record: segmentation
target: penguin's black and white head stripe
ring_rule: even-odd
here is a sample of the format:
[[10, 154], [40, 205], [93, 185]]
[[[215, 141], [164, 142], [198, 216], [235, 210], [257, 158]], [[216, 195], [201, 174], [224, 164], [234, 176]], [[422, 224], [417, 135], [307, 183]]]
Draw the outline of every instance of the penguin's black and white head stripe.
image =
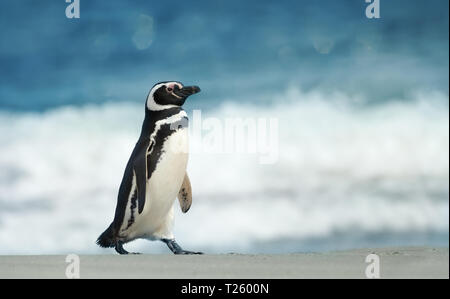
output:
[[188, 96], [199, 92], [200, 88], [197, 86], [183, 86], [180, 82], [172, 81], [170, 82], [161, 82], [154, 85], [150, 91], [146, 102], [146, 106], [148, 110], [153, 111], [158, 111], [167, 109], [175, 107], [179, 107], [183, 105]]

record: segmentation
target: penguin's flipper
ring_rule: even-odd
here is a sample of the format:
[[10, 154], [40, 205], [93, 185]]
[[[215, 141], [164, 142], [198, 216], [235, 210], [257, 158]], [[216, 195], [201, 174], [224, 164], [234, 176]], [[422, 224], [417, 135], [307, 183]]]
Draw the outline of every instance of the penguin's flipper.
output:
[[[139, 214], [143, 211], [146, 199], [145, 197], [146, 193], [147, 181], [147, 150], [149, 146], [149, 142], [145, 139], [138, 141], [134, 149], [131, 157], [129, 163], [130, 165], [126, 168], [130, 167], [129, 173], [135, 175], [137, 192], [138, 210]], [[129, 197], [129, 191], [125, 195], [127, 201]]]
[[136, 175], [137, 192], [138, 202], [138, 209], [139, 215], [143, 211], [146, 199], [145, 197], [146, 193], [147, 169], [146, 170], [147, 164], [147, 159], [145, 150], [142, 150], [137, 156], [135, 160], [134, 167], [134, 171]]
[[190, 209], [192, 202], [192, 190], [190, 181], [188, 176], [187, 173], [186, 173], [181, 187], [179, 191], [178, 196], [179, 201], [182, 212], [185, 213]]

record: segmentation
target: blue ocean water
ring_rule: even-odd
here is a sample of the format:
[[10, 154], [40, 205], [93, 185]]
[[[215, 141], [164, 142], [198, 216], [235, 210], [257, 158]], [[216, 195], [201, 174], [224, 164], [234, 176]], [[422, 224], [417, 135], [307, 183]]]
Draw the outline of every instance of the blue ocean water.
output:
[[331, 91], [337, 89], [351, 95], [363, 96], [372, 102], [381, 102], [393, 99], [407, 99], [417, 89], [437, 90], [448, 93], [448, 1], [434, 0], [425, 2], [404, 0], [382, 1], [382, 19], [367, 19], [365, 15], [366, 1], [355, 0], [347, 1], [255, 1], [172, 1], [168, 4], [152, 1], [81, 1], [79, 19], [67, 19], [65, 15], [66, 1], [44, 1], [20, 0], [0, 3], [0, 65], [0, 99], [0, 108], [34, 111], [65, 105], [77, 105], [118, 101], [143, 102], [150, 85], [162, 80], [177, 80], [202, 84], [204, 92], [195, 99], [196, 106], [202, 106], [209, 102], [217, 103], [227, 98], [258, 104], [266, 95], [286, 88], [291, 84], [310, 90], [316, 89]]
[[[92, 1], [80, 0], [80, 19], [66, 19], [66, 1], [21, 1], [0, 2], [0, 232], [1, 254], [27, 253], [104, 252], [93, 243], [112, 218], [118, 189], [125, 164], [139, 133], [144, 111], [144, 102], [150, 87], [158, 81], [175, 80], [200, 86], [203, 91], [186, 102], [186, 109], [192, 118], [194, 109], [202, 109], [203, 116], [223, 120], [227, 117], [277, 118], [279, 125], [276, 164], [261, 165], [256, 155], [218, 154], [193, 151], [188, 168], [194, 190], [194, 205], [187, 215], [182, 215], [177, 208], [175, 233], [182, 245], [215, 252], [282, 252], [328, 250], [373, 246], [408, 245], [448, 246], [449, 208], [449, 32], [448, 1], [381, 0], [381, 19], [366, 19], [364, 0], [276, 1], [202, 1]], [[165, 248], [139, 241], [134, 244], [135, 250], [165, 252]], [[201, 143], [197, 136], [191, 136], [191, 146]]]

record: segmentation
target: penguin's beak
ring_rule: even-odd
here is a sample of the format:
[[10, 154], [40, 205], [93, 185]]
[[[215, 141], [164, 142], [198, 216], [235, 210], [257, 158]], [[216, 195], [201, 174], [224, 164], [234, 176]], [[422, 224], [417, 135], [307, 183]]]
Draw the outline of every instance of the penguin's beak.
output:
[[197, 86], [184, 86], [184, 87], [173, 92], [175, 93], [175, 94], [184, 98], [186, 98], [191, 95], [195, 94], [201, 91], [199, 87]]

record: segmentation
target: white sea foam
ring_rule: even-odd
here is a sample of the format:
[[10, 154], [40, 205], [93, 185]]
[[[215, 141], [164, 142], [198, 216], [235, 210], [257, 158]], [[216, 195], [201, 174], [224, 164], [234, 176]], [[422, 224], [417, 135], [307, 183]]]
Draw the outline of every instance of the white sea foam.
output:
[[[419, 95], [409, 102], [393, 102], [377, 107], [355, 108], [353, 100], [338, 94], [304, 93], [296, 89], [290, 89], [270, 106], [245, 105], [226, 103], [211, 111], [203, 111], [203, 117], [254, 117], [279, 118], [279, 156], [276, 164], [261, 165], [257, 154], [217, 154], [197, 152], [191, 155], [188, 168], [193, 186], [194, 198], [191, 210], [184, 216], [177, 207], [175, 234], [184, 247], [196, 249], [257, 251], [252, 244], [263, 244], [280, 240], [295, 240], [289, 251], [301, 248], [302, 241], [313, 238], [326, 239], [338, 233], [347, 236], [351, 247], [351, 236], [357, 234], [411, 233], [420, 234], [437, 231], [448, 235], [449, 217], [449, 133], [448, 96], [440, 94]], [[42, 113], [0, 113], [0, 245], [0, 254], [87, 252], [105, 252], [94, 244], [95, 240], [113, 218], [118, 188], [125, 165], [139, 134], [144, 114], [144, 104], [115, 104], [97, 106], [65, 107]], [[152, 252], [147, 242], [139, 241], [127, 248]], [[201, 140], [193, 138], [190, 146], [196, 146]]]

